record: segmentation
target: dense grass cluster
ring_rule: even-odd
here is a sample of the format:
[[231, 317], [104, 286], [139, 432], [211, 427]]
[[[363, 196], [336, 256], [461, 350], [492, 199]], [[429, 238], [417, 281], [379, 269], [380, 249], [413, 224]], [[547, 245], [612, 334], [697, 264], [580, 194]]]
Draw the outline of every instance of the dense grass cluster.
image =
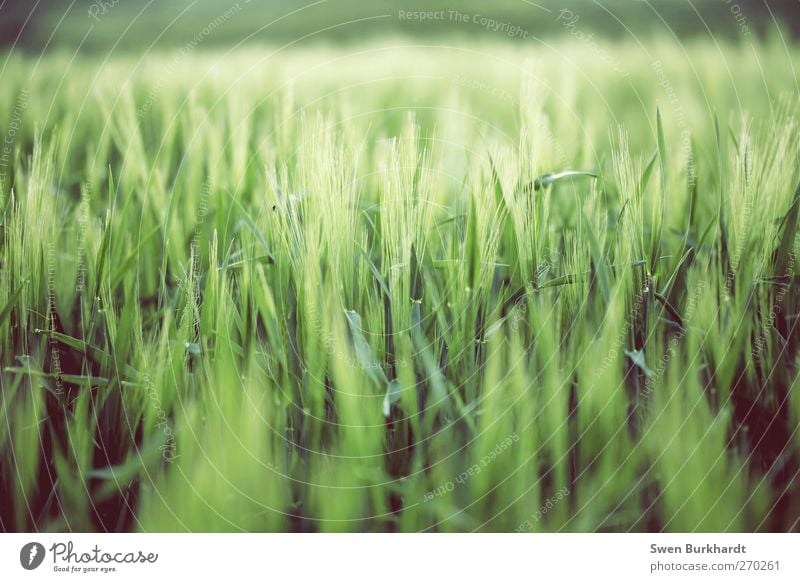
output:
[[[5, 530], [284, 531], [736, 531], [797, 529], [800, 516], [800, 415], [797, 275], [800, 136], [794, 50], [769, 42], [756, 49], [706, 43], [621, 45], [602, 54], [574, 39], [537, 48], [368, 46], [334, 53], [319, 48], [72, 59], [69, 55], [3, 58], [0, 108], [3, 136], [0, 200], [0, 527]], [[609, 68], [609, 53], [625, 70]]]

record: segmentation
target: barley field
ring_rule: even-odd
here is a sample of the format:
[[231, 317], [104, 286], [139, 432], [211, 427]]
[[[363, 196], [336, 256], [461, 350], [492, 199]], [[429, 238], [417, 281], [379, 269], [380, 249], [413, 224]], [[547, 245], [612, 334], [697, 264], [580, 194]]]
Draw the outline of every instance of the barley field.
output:
[[373, 40], [356, 45], [195, 47], [135, 54], [5, 53], [0, 66], [0, 527], [4, 531], [190, 531], [391, 532], [798, 531], [800, 522], [800, 346], [797, 250], [800, 215], [797, 47], [778, 33], [749, 43], [726, 39], [597, 42], [575, 28], [539, 44], [486, 39], [457, 43]]

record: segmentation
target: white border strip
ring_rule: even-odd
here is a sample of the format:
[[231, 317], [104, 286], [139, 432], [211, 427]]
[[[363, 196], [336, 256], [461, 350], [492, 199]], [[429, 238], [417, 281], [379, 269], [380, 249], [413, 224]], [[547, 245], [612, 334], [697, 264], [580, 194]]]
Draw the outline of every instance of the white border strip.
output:
[[[279, 580], [369, 581], [374, 582], [423, 580], [496, 582], [508, 580], [751, 580], [800, 580], [800, 534], [335, 534], [0, 534], [0, 580], [87, 580], [132, 581], [176, 579]], [[36, 569], [26, 570], [21, 563], [26, 560], [29, 566], [40, 561]], [[687, 553], [687, 546], [705, 551]]]

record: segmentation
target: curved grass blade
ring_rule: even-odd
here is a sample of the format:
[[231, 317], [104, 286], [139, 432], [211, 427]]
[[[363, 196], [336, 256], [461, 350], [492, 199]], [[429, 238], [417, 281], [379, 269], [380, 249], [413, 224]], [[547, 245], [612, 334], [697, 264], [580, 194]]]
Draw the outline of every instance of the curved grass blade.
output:
[[4, 307], [0, 313], [0, 326], [2, 326], [8, 318], [16, 303], [28, 281], [27, 280], [17, 287], [17, 288], [10, 296], [7, 303]]
[[562, 172], [550, 173], [545, 174], [534, 179], [533, 185], [533, 189], [537, 191], [550, 186], [559, 181], [569, 179], [585, 177], [596, 179], [598, 178], [598, 172], [586, 171], [567, 170]]

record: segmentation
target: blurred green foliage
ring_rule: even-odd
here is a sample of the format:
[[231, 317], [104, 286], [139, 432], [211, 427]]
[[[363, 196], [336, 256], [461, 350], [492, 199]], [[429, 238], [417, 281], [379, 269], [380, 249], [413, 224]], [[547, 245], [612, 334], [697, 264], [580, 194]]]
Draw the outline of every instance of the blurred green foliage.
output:
[[[615, 38], [647, 37], [655, 31], [682, 38], [711, 35], [745, 39], [749, 36], [761, 36], [779, 27], [796, 35], [800, 27], [797, 4], [788, 0], [653, 0], [649, 2], [626, 0], [607, 0], [601, 3], [584, 0], [501, 0], [490, 2], [483, 0], [374, 0], [370, 2], [351, 0], [269, 0], [177, 0], [173, 1], [131, 0], [49, 0], [45, 2], [7, 2], [0, 6], [0, 43], [35, 51], [54, 47], [101, 51], [141, 51], [153, 46], [179, 47], [188, 43], [207, 26], [216, 21], [219, 25], [204, 39], [207, 46], [256, 41], [282, 44], [314, 41], [347, 42], [396, 35], [424, 38], [473, 38], [477, 36], [502, 37], [504, 32], [479, 24], [483, 17], [522, 30], [527, 39], [559, 35], [578, 29], [583, 33]], [[418, 11], [443, 11], [443, 18], [423, 20], [404, 18], [400, 14]], [[468, 16], [467, 23], [455, 17], [448, 11], [457, 11]], [[221, 17], [228, 10], [230, 18]]]

